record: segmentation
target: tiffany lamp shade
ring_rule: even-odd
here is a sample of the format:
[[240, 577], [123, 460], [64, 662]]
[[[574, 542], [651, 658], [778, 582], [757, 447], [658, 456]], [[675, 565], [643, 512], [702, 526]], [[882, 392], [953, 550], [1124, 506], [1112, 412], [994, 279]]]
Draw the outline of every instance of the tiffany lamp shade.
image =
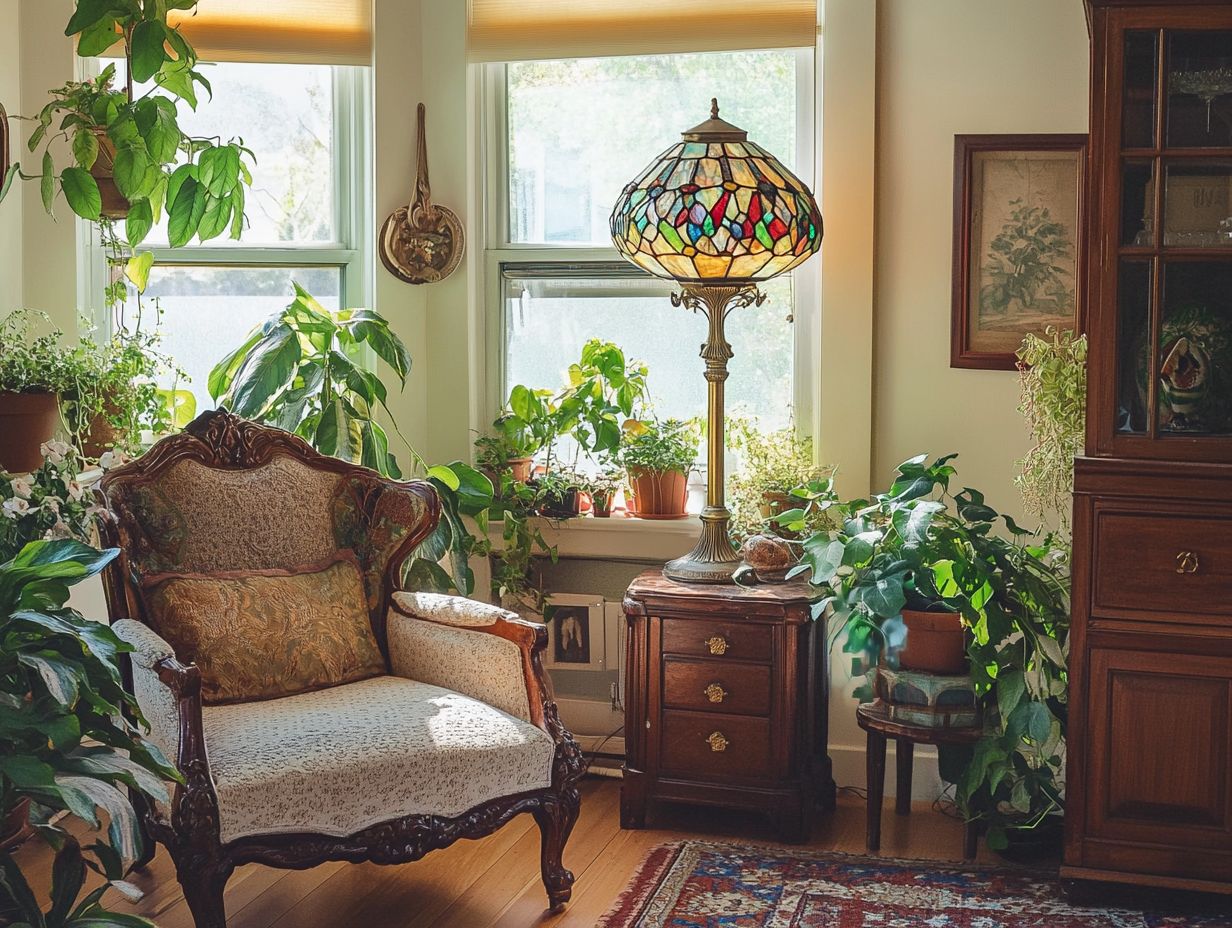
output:
[[724, 386], [733, 354], [723, 332], [729, 312], [765, 301], [756, 284], [790, 270], [820, 250], [823, 220], [810, 190], [772, 155], [748, 140], [746, 132], [719, 118], [717, 101], [713, 100], [710, 119], [682, 133], [682, 141], [665, 151], [623, 190], [609, 221], [614, 245], [626, 259], [651, 274], [679, 282], [682, 293], [672, 293], [672, 304], [704, 313], [709, 323], [708, 337], [701, 350], [708, 387], [708, 496], [702, 518], [703, 532], [693, 552], [666, 565], [664, 574], [679, 581], [727, 583], [740, 560], [728, 534], [730, 515], [725, 505], [724, 432]]

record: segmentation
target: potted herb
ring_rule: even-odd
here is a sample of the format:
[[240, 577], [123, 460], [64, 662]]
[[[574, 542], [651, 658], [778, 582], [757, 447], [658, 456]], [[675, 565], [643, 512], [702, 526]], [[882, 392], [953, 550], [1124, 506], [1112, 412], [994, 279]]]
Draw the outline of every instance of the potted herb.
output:
[[591, 499], [593, 515], [599, 518], [610, 518], [615, 497], [623, 485], [625, 475], [619, 468], [612, 466], [607, 466], [598, 473], [588, 478], [586, 490]]
[[777, 517], [791, 528], [804, 529], [809, 508], [833, 510], [840, 520], [836, 528], [812, 534], [799, 543], [802, 564], [793, 573], [804, 573], [827, 594], [814, 608], [817, 617], [832, 610], [831, 641], [847, 636], [842, 649], [874, 664], [882, 655], [908, 665], [921, 633], [906, 616], [914, 608], [929, 616], [947, 614], [967, 637], [963, 670], [970, 674], [984, 714], [986, 734], [972, 749], [947, 749], [941, 753], [942, 777], [957, 784], [956, 799], [965, 818], [983, 823], [990, 848], [1005, 849], [1015, 834], [1033, 833], [1059, 809], [1067, 683], [1068, 592], [1065, 572], [1048, 538], [1041, 540], [987, 505], [981, 492], [968, 488], [952, 495], [948, 489], [955, 472], [951, 454], [928, 464], [925, 455], [904, 462], [889, 490], [871, 499], [839, 503], [830, 480], [794, 491], [806, 504]]
[[559, 467], [555, 470], [546, 472], [533, 481], [540, 502], [539, 513], [549, 518], [562, 519], [576, 518], [581, 513], [581, 498], [587, 484], [587, 478], [566, 467]]
[[[0, 851], [0, 923], [66, 928], [128, 928], [151, 924], [134, 916], [107, 912], [100, 901], [112, 886], [130, 894], [136, 890], [122, 882], [126, 870], [142, 853], [141, 837], [127, 791], [155, 801], [168, 801], [163, 782], [181, 777], [139, 732], [140, 713], [135, 699], [123, 690], [117, 658], [131, 649], [101, 623], [85, 619], [65, 606], [70, 586], [96, 574], [119, 553], [114, 549], [102, 552], [73, 540], [31, 542], [0, 566], [0, 699], [6, 722], [0, 730], [0, 817], [10, 821], [24, 807], [56, 852], [52, 872], [51, 907], [44, 912], [15, 858]], [[66, 821], [51, 822], [51, 815], [65, 811], [95, 829], [107, 827], [107, 838], [84, 848]], [[88, 870], [102, 875], [105, 881], [82, 896]]]
[[621, 462], [626, 469], [637, 508], [636, 516], [648, 519], [678, 519], [686, 516], [687, 478], [696, 461], [700, 438], [693, 424], [674, 419], [661, 421], [636, 422], [626, 429], [626, 438], [619, 452]]
[[85, 371], [81, 358], [62, 347], [62, 332], [52, 329], [36, 335], [36, 322], [49, 323], [46, 315], [18, 309], [10, 314], [0, 324], [0, 469], [15, 473], [26, 473], [36, 469], [43, 463], [39, 447], [53, 438], [60, 424], [59, 396], [70, 388]]
[[739, 453], [739, 464], [730, 478], [728, 495], [732, 512], [732, 534], [739, 540], [758, 534], [780, 529], [773, 520], [778, 514], [796, 506], [798, 501], [790, 495], [792, 490], [826, 478], [833, 469], [817, 465], [814, 459], [814, 444], [810, 437], [798, 435], [793, 427], [766, 432], [759, 430], [753, 422], [741, 418], [729, 421], [730, 446]]
[[[401, 438], [386, 402], [389, 388], [378, 375], [353, 359], [362, 348], [370, 348], [392, 371], [403, 388], [412, 362], [405, 346], [381, 315], [366, 309], [327, 310], [297, 283], [294, 298], [287, 307], [250, 332], [244, 342], [212, 368], [207, 385], [214, 399], [237, 415], [274, 425], [296, 434], [323, 453], [361, 464], [395, 479], [403, 476], [396, 457], [389, 449], [389, 436], [376, 417], [383, 409]], [[443, 515], [435, 532], [421, 545], [421, 556], [412, 559], [409, 568], [420, 588], [473, 590], [473, 576], [467, 561], [476, 544], [463, 519], [483, 516], [492, 502], [492, 485], [488, 478], [461, 461], [431, 467], [407, 444], [416, 466], [433, 484], [442, 498]], [[453, 578], [436, 563], [448, 555], [453, 568]]]

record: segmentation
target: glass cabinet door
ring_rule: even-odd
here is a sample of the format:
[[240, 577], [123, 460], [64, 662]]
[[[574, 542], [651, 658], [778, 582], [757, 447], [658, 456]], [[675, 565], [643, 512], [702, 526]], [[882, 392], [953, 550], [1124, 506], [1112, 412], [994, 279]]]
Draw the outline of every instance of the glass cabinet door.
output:
[[1116, 352], [1113, 417], [1102, 429], [1111, 431], [1113, 445], [1128, 453], [1181, 459], [1232, 460], [1232, 29], [1172, 30], [1166, 29], [1127, 29], [1122, 35], [1119, 99], [1120, 156], [1104, 163], [1118, 171], [1120, 219], [1114, 228], [1100, 230], [1105, 241], [1118, 247], [1121, 258], [1105, 279], [1115, 282], [1115, 333], [1109, 335]]

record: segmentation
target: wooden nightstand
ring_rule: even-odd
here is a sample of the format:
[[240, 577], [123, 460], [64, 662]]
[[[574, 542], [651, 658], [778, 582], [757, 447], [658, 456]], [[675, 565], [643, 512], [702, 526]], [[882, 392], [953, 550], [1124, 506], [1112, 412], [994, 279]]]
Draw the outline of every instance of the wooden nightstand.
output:
[[625, 726], [627, 754], [622, 787], [621, 824], [627, 828], [644, 827], [649, 800], [657, 799], [763, 811], [770, 815], [784, 841], [807, 840], [816, 802], [832, 811], [836, 794], [827, 749], [828, 664], [824, 625], [811, 619], [810, 604], [817, 594], [806, 584], [795, 583], [744, 588], [732, 585], [683, 584], [667, 579], [657, 568], [643, 573], [629, 586], [623, 606], [628, 624]]

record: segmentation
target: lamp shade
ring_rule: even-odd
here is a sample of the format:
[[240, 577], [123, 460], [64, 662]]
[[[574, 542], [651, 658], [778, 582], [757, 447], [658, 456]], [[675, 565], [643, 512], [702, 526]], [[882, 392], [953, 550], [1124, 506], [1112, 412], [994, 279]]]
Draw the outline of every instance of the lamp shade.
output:
[[753, 282], [769, 279], [794, 268], [820, 250], [823, 232], [821, 214], [808, 187], [768, 152], [746, 138], [748, 133], [719, 118], [717, 101], [712, 101], [711, 119], [681, 134], [683, 140], [662, 153], [621, 193], [610, 220], [613, 243], [627, 260], [656, 276], [684, 283]]

